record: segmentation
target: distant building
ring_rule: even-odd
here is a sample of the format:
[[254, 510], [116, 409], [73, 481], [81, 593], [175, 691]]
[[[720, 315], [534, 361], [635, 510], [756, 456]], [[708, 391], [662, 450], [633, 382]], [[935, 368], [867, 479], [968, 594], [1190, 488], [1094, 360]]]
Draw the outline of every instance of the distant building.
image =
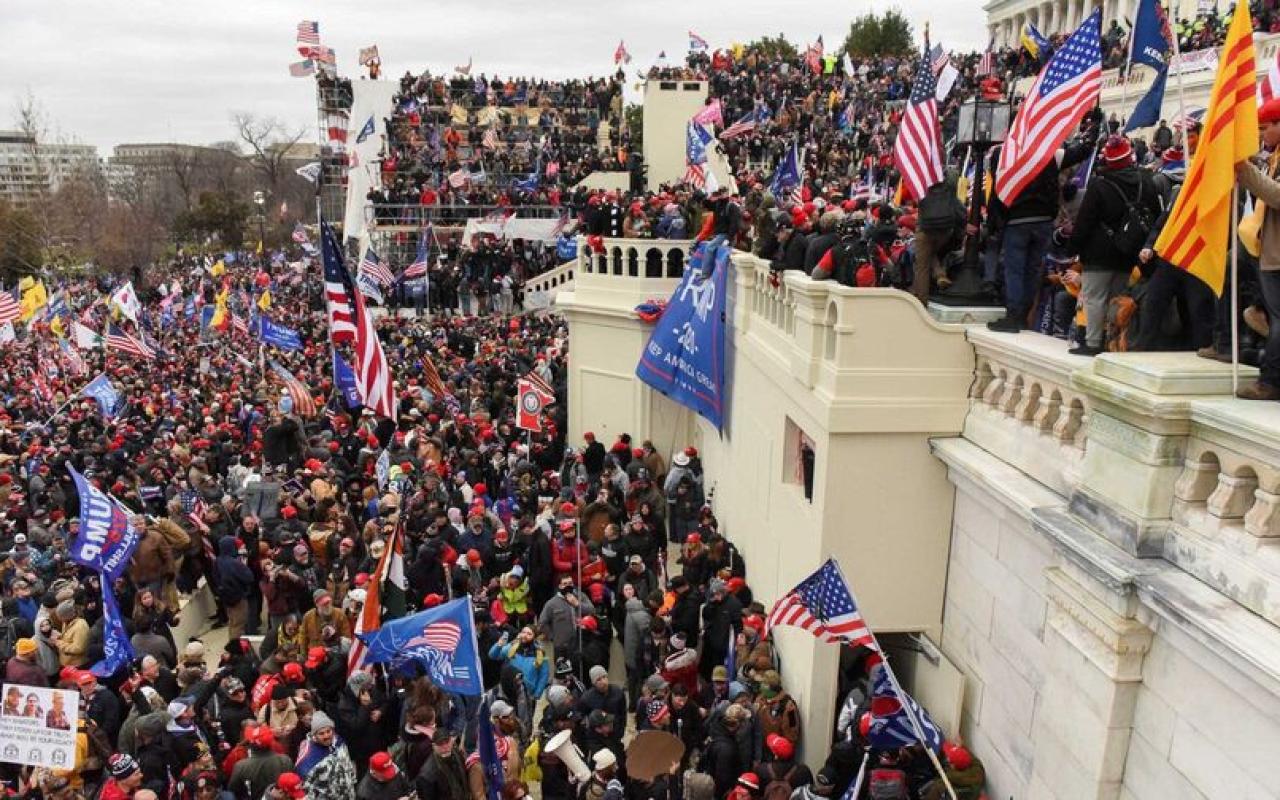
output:
[[99, 170], [97, 150], [93, 145], [54, 143], [38, 143], [34, 137], [19, 131], [0, 131], [0, 199], [19, 205], [31, 202], [43, 193], [56, 191], [63, 182], [75, 174]]

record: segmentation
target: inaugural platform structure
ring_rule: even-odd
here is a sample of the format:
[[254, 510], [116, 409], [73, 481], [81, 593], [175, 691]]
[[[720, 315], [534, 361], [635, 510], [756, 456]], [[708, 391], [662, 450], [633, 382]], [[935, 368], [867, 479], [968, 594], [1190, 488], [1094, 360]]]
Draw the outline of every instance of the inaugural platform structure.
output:
[[[908, 295], [891, 290], [854, 290], [790, 273], [774, 287], [763, 264], [747, 254], [734, 254], [728, 337], [729, 409], [725, 430], [717, 431], [630, 377], [649, 330], [630, 309], [673, 288], [686, 243], [607, 240], [605, 256], [582, 254], [554, 299], [571, 323], [570, 435], [631, 433], [668, 451], [691, 443], [700, 448], [716, 514], [744, 555], [755, 596], [770, 603], [830, 555], [839, 558], [872, 628], [885, 639], [905, 682], [950, 735], [963, 739], [986, 763], [990, 797], [1157, 799], [1275, 797], [1271, 757], [1280, 743], [1280, 406], [1231, 399], [1229, 367], [1184, 353], [1069, 356], [1064, 342], [1033, 334], [1006, 335], [933, 321]], [[813, 766], [825, 758], [839, 701], [841, 650], [793, 629], [775, 633], [788, 687], [804, 713], [804, 757]]]

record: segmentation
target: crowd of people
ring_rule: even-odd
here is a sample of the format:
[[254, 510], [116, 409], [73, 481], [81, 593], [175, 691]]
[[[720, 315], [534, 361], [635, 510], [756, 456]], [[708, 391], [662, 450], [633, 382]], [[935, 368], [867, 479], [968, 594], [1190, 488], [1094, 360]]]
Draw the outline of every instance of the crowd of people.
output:
[[[834, 747], [802, 760], [805, 730], [765, 630], [766, 599], [753, 596], [742, 555], [717, 523], [696, 447], [669, 452], [625, 434], [606, 444], [587, 431], [578, 442], [567, 440], [567, 330], [559, 317], [499, 314], [379, 319], [378, 330], [396, 377], [396, 422], [345, 402], [330, 373], [326, 311], [314, 265], [290, 252], [259, 265], [249, 253], [221, 260], [187, 257], [146, 269], [130, 321], [104, 299], [112, 285], [96, 278], [49, 280], [51, 299], [3, 350], [0, 419], [0, 654], [6, 684], [66, 690], [78, 697], [76, 764], [64, 768], [0, 765], [10, 796], [39, 800], [264, 800], [481, 800], [495, 781], [481, 761], [479, 708], [488, 709], [505, 798], [718, 798], [838, 797], [853, 780], [867, 745], [870, 701], [865, 669], [879, 656], [861, 652]], [[354, 632], [379, 562], [394, 538], [403, 541], [406, 614], [468, 596], [473, 607], [486, 694], [478, 697], [446, 693], [419, 667], [350, 669]], [[142, 538], [126, 570], [110, 584], [133, 657], [118, 669], [105, 669], [111, 612], [103, 607], [102, 574], [72, 559], [86, 512], [69, 467], [120, 503]], [[314, 396], [314, 414], [262, 364], [241, 355], [259, 347], [248, 328], [211, 324], [203, 308], [226, 304], [232, 317], [246, 318], [269, 291], [268, 316], [298, 333], [302, 347], [271, 355]], [[918, 746], [874, 751], [877, 786], [895, 786], [914, 797], [937, 797], [941, 785]], [[685, 746], [679, 768], [645, 781], [628, 775], [628, 739], [648, 729], [670, 732]], [[516, 381], [532, 373], [555, 390], [536, 433], [516, 429]], [[100, 331], [109, 319], [155, 353], [147, 357], [69, 333], [77, 325]], [[981, 786], [982, 765], [962, 747], [948, 744], [944, 758], [954, 783]], [[546, 745], [559, 732], [570, 730], [591, 774], [581, 775]], [[112, 380], [120, 400], [110, 413], [81, 386], [99, 372]]]

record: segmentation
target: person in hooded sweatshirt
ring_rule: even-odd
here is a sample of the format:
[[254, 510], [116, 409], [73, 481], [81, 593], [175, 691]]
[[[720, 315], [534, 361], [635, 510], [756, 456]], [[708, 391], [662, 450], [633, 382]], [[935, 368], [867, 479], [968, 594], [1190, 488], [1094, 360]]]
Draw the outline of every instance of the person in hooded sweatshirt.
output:
[[1066, 243], [1067, 253], [1079, 255], [1083, 268], [1081, 295], [1086, 313], [1086, 344], [1069, 351], [1073, 354], [1091, 356], [1104, 351], [1107, 311], [1112, 298], [1122, 293], [1128, 284], [1135, 260], [1119, 250], [1114, 243], [1115, 233], [1123, 224], [1130, 205], [1145, 207], [1154, 221], [1163, 212], [1162, 199], [1150, 173], [1136, 168], [1133, 150], [1128, 140], [1122, 136], [1112, 136], [1107, 141], [1098, 159], [1099, 171], [1090, 181], [1082, 200], [1070, 239]]
[[249, 594], [255, 586], [256, 580], [246, 561], [247, 552], [240, 548], [235, 538], [231, 536], [225, 536], [218, 543], [219, 554], [215, 564], [218, 594], [227, 613], [228, 621], [228, 636], [230, 640], [239, 639], [244, 633], [247, 621]]

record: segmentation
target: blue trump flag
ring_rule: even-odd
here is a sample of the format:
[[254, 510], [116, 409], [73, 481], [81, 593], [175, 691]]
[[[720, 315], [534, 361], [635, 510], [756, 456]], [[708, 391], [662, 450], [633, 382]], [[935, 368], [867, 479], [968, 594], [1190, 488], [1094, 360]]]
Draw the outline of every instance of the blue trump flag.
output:
[[359, 636], [367, 648], [366, 664], [387, 663], [393, 670], [414, 663], [421, 666], [434, 683], [446, 692], [471, 696], [483, 694], [484, 689], [470, 597], [464, 597], [407, 617], [385, 622], [378, 630]]
[[257, 315], [257, 332], [260, 339], [263, 343], [285, 351], [301, 350], [303, 346], [299, 334], [294, 330], [285, 326], [274, 323], [263, 315]]
[[115, 674], [133, 660], [134, 654], [130, 639], [124, 628], [118, 605], [111, 589], [111, 581], [103, 577], [102, 582], [103, 612], [104, 617], [103, 646], [104, 656], [102, 660], [92, 665], [90, 669], [93, 674], [102, 677], [107, 677]]
[[1168, 67], [1162, 67], [1153, 83], [1145, 95], [1135, 106], [1124, 127], [1123, 132], [1127, 133], [1132, 130], [1154, 126], [1159, 120], [1166, 86]]
[[490, 703], [486, 700], [481, 704], [478, 716], [477, 739], [477, 749], [485, 777], [487, 800], [498, 800], [504, 784], [504, 774], [501, 761], [498, 756], [491, 718]]
[[770, 190], [776, 199], [781, 201], [786, 194], [803, 183], [797, 139], [791, 149], [780, 162], [772, 182]]
[[129, 514], [112, 498], [92, 485], [87, 479], [68, 464], [67, 468], [75, 483], [80, 505], [80, 533], [68, 547], [71, 560], [103, 574], [103, 583], [114, 581], [126, 568], [141, 539], [141, 532], [135, 529], [129, 519]]
[[345, 406], [349, 409], [355, 408], [361, 405], [360, 397], [354, 372], [351, 366], [338, 353], [333, 352], [333, 376], [335, 385], [342, 395]]
[[726, 275], [730, 268], [729, 245], [721, 244], [713, 249], [701, 242], [695, 247], [689, 264], [665, 311], [657, 322], [636, 368], [636, 374], [639, 379], [676, 402], [695, 411], [719, 428], [723, 428], [725, 344]]
[[357, 144], [361, 144], [370, 136], [375, 132], [375, 128], [374, 117], [371, 115], [361, 129], [357, 136]]
[[[872, 680], [870, 705], [871, 721], [867, 739], [873, 749], [894, 750], [920, 742], [935, 752], [940, 751], [944, 738], [939, 728], [919, 704], [904, 691], [899, 694], [882, 659], [872, 665], [870, 671]], [[916, 734], [916, 728], [912, 721], [913, 715], [924, 740]]]
[[81, 389], [80, 393], [95, 400], [98, 404], [103, 417], [110, 419], [118, 412], [120, 404], [120, 396], [104, 372]]
[[1163, 71], [1167, 63], [1170, 50], [1170, 34], [1167, 16], [1157, 0], [1140, 0], [1132, 32], [1130, 60]]

